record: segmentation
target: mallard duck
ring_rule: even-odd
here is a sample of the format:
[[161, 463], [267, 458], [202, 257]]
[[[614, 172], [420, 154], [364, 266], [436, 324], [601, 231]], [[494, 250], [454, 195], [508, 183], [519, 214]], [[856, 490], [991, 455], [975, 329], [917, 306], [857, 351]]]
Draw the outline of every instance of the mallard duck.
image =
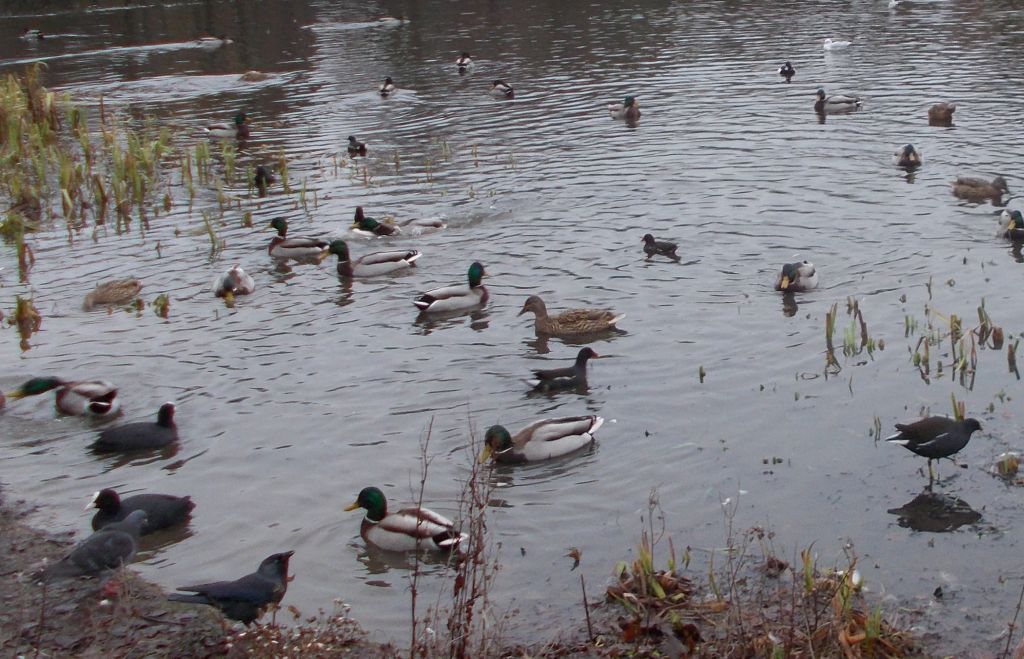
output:
[[311, 260], [319, 258], [323, 251], [329, 245], [328, 241], [310, 237], [287, 237], [288, 226], [286, 218], [281, 217], [275, 217], [268, 226], [278, 231], [277, 235], [272, 238], [267, 251], [273, 257], [279, 259]]
[[990, 182], [980, 178], [964, 177], [958, 177], [952, 185], [952, 192], [954, 196], [973, 201], [993, 200], [998, 203], [1003, 194], [1009, 194], [1007, 183], [1002, 176], [997, 176]]
[[822, 114], [831, 114], [847, 112], [855, 110], [861, 106], [861, 101], [859, 97], [844, 95], [836, 95], [826, 96], [824, 89], [818, 89], [816, 93], [816, 101], [814, 105], [815, 112]]
[[25, 27], [20, 34], [20, 38], [26, 40], [41, 40], [45, 39], [44, 33], [37, 29]]
[[233, 124], [218, 123], [205, 126], [204, 129], [208, 134], [214, 137], [227, 139], [231, 138], [242, 139], [246, 139], [250, 137], [250, 129], [247, 123], [248, 118], [245, 112], [239, 111], [234, 117]]
[[823, 49], [831, 51], [834, 50], [838, 50], [847, 48], [851, 45], [851, 41], [839, 40], [834, 40], [830, 38], [825, 38], [823, 42]]
[[787, 83], [790, 82], [791, 78], [795, 75], [796, 71], [789, 61], [786, 61], [778, 70], [779, 75], [783, 77]]
[[354, 233], [366, 236], [389, 236], [401, 233], [401, 229], [397, 226], [393, 224], [381, 222], [372, 217], [365, 216], [362, 206], [357, 206], [355, 210], [352, 229]]
[[484, 265], [475, 261], [468, 269], [468, 284], [457, 284], [431, 290], [422, 294], [412, 303], [424, 313], [459, 311], [468, 309], [486, 304], [489, 297], [487, 289], [480, 283], [485, 274]]
[[1001, 215], [1006, 224], [1003, 237], [1009, 240], [1016, 242], [1024, 241], [1024, 214], [1019, 210], [1003, 210]]
[[380, 489], [375, 487], [366, 487], [361, 490], [356, 501], [344, 509], [350, 511], [363, 508], [367, 511], [361, 523], [360, 535], [369, 544], [386, 551], [412, 551], [421, 549], [450, 550], [456, 549], [468, 536], [455, 530], [453, 521], [424, 507], [406, 508], [394, 513], [388, 513], [386, 497]]
[[634, 96], [626, 96], [622, 104], [609, 104], [608, 108], [611, 118], [619, 120], [624, 119], [628, 121], [635, 121], [639, 119], [641, 115], [638, 103]]
[[491, 458], [498, 463], [518, 463], [540, 461], [567, 455], [591, 444], [594, 440], [594, 434], [602, 426], [604, 419], [598, 416], [579, 416], [550, 419], [544, 419], [533, 422], [512, 436], [506, 428], [500, 425], [494, 425], [485, 432], [485, 444], [479, 459], [480, 464]]
[[137, 451], [162, 448], [178, 440], [178, 433], [174, 419], [175, 407], [174, 403], [168, 402], [160, 406], [156, 422], [132, 422], [100, 431], [98, 439], [92, 444], [93, 450], [100, 453]]
[[928, 111], [928, 115], [929, 125], [938, 126], [943, 126], [947, 127], [952, 126], [953, 118], [953, 114], [956, 109], [956, 104], [945, 102], [940, 102], [931, 106]]
[[473, 62], [470, 53], [463, 51], [456, 61], [456, 64], [460, 73], [465, 73], [473, 64]]
[[493, 96], [508, 99], [514, 98], [514, 90], [510, 85], [501, 80], [496, 80], [492, 82], [492, 87], [488, 93]]
[[143, 286], [139, 280], [134, 278], [127, 278], [123, 279], [111, 280], [97, 284], [94, 290], [85, 296], [82, 309], [89, 311], [100, 306], [117, 306], [127, 304], [134, 300]]
[[55, 407], [60, 414], [75, 416], [84, 415], [98, 417], [112, 417], [120, 411], [121, 406], [117, 388], [111, 383], [104, 381], [87, 381], [73, 382], [54, 377], [37, 377], [27, 381], [7, 396], [15, 400], [30, 396], [39, 395], [55, 389]]
[[253, 277], [244, 271], [241, 266], [237, 264], [217, 277], [212, 286], [212, 289], [216, 297], [222, 297], [230, 300], [239, 295], [246, 295], [250, 294], [254, 291], [255, 285]]
[[600, 357], [591, 347], [584, 347], [579, 352], [573, 366], [564, 368], [541, 370], [533, 370], [534, 378], [525, 381], [536, 391], [553, 391], [566, 389], [587, 388], [587, 360]]
[[527, 298], [518, 316], [531, 311], [535, 314], [535, 330], [537, 334], [553, 336], [578, 336], [604, 332], [614, 329], [617, 322], [623, 318], [625, 314], [617, 315], [610, 310], [581, 308], [566, 310], [554, 316], [549, 316], [544, 301], [538, 296], [532, 295]]
[[357, 141], [357, 139], [353, 136], [349, 136], [348, 139], [347, 151], [350, 156], [367, 156], [367, 148], [365, 143]]
[[255, 170], [253, 181], [254, 185], [257, 189], [260, 197], [266, 196], [268, 187], [273, 184], [276, 180], [271, 171], [266, 167], [262, 165], [258, 165]]
[[959, 420], [938, 416], [930, 416], [908, 424], [894, 424], [898, 432], [886, 438], [886, 440], [903, 446], [912, 452], [928, 459], [928, 467], [930, 476], [932, 472], [931, 461], [950, 457], [964, 448], [974, 432], [982, 429], [980, 422], [973, 418]]
[[409, 22], [409, 19], [404, 15], [400, 15], [399, 17], [385, 16], [379, 17], [376, 21], [378, 24], [388, 26], [397, 26]]
[[385, 97], [385, 98], [396, 92], [396, 87], [393, 82], [391, 77], [386, 77], [383, 83], [379, 87], [378, 89], [380, 96]]
[[805, 260], [800, 262], [784, 264], [774, 289], [785, 292], [796, 292], [812, 290], [818, 286], [818, 275], [813, 264]]
[[642, 240], [644, 244], [643, 249], [648, 259], [655, 255], [661, 255], [674, 260], [679, 260], [679, 256], [676, 254], [677, 244], [669, 241], [657, 241], [650, 233], [644, 235]]
[[196, 43], [202, 48], [210, 50], [214, 50], [223, 46], [233, 43], [233, 40], [226, 35], [223, 34], [218, 36], [203, 36], [196, 40]]
[[252, 83], [263, 82], [277, 77], [274, 74], [255, 70], [249, 70], [239, 76], [239, 81]]
[[146, 514], [146, 521], [141, 528], [141, 535], [146, 535], [184, 522], [196, 505], [189, 496], [181, 497], [165, 494], [149, 493], [134, 495], [122, 500], [115, 490], [107, 488], [95, 493], [92, 500], [88, 506], [98, 509], [91, 521], [92, 529], [96, 531], [110, 524], [122, 521], [135, 510], [143, 510]]
[[922, 157], [919, 151], [911, 144], [906, 144], [894, 153], [893, 161], [896, 166], [907, 168], [909, 169], [919, 167], [922, 163]]
[[420, 258], [421, 253], [415, 250], [378, 252], [365, 255], [354, 261], [351, 260], [347, 244], [342, 240], [335, 240], [330, 243], [327, 253], [338, 255], [337, 271], [340, 277], [373, 277], [406, 269], [414, 266], [416, 260]]

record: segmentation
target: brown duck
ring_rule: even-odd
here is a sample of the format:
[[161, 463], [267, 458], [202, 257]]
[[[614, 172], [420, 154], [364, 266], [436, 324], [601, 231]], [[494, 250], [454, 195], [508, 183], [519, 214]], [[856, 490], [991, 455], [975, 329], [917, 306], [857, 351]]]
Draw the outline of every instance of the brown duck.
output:
[[1007, 183], [1002, 176], [997, 176], [990, 182], [980, 178], [964, 177], [958, 177], [952, 185], [952, 192], [954, 196], [972, 201], [980, 201], [991, 200], [997, 203], [1001, 200], [1002, 195], [1009, 194]]
[[519, 316], [529, 311], [535, 313], [535, 330], [537, 334], [553, 336], [577, 336], [604, 332], [614, 329], [617, 322], [623, 318], [625, 314], [616, 315], [613, 311], [601, 309], [570, 309], [553, 316], [549, 316], [544, 302], [539, 296], [531, 295], [525, 302]]

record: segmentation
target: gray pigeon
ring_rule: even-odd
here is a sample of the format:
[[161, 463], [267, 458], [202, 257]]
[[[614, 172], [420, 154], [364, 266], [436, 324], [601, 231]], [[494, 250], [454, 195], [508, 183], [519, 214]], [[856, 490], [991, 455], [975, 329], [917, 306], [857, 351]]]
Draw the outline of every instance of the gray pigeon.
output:
[[233, 581], [222, 581], [177, 588], [178, 590], [195, 593], [191, 595], [173, 593], [168, 596], [169, 601], [204, 604], [214, 606], [221, 610], [226, 617], [240, 621], [247, 625], [259, 618], [270, 604], [278, 604], [283, 598], [287, 589], [289, 560], [294, 552], [289, 551], [272, 555], [263, 560], [256, 571]]
[[42, 576], [46, 579], [62, 578], [80, 576], [99, 576], [117, 569], [130, 562], [134, 557], [138, 548], [138, 541], [142, 527], [146, 522], [147, 517], [144, 511], [138, 510], [133, 512], [122, 521], [108, 525], [83, 540], [66, 556], [57, 563], [45, 569]]

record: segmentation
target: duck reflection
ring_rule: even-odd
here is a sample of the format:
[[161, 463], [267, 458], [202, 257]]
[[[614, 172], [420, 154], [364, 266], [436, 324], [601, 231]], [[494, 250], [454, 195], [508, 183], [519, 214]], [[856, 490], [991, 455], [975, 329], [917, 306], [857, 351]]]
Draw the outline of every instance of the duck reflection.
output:
[[469, 327], [476, 331], [481, 331], [489, 327], [489, 312], [485, 309], [475, 309], [468, 312], [463, 310], [459, 311], [423, 313], [418, 314], [413, 323], [420, 329], [420, 335], [428, 335], [439, 329], [463, 325], [463, 318], [468, 315], [470, 320]]
[[[365, 568], [368, 575], [384, 575], [393, 570], [401, 571], [400, 579], [405, 579], [405, 573], [418, 569], [421, 575], [437, 573], [447, 568], [450, 562], [456, 557], [452, 553], [421, 551], [418, 557], [412, 552], [390, 552], [360, 544], [357, 559]], [[387, 587], [395, 585], [385, 581], [372, 581], [367, 583], [378, 586]], [[397, 584], [404, 587], [404, 581]]]
[[782, 296], [782, 309], [785, 317], [792, 317], [798, 312], [798, 305], [795, 298], [795, 294], [792, 292], [785, 292]]
[[923, 532], [951, 532], [964, 525], [978, 523], [983, 515], [971, 508], [969, 504], [962, 499], [934, 491], [929, 486], [909, 502], [898, 508], [888, 509], [888, 513], [897, 516], [897, 522], [901, 527]]

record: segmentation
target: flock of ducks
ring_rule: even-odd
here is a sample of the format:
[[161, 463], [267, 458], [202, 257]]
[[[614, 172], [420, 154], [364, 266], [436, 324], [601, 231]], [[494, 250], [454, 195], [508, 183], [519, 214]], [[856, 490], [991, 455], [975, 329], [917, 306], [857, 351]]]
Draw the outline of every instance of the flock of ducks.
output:
[[[148, 493], [121, 499], [113, 489], [98, 491], [90, 504], [98, 510], [92, 521], [93, 533], [43, 575], [48, 578], [105, 574], [132, 559], [140, 536], [185, 522], [196, 505], [190, 498]], [[359, 535], [369, 544], [387, 551], [410, 551], [426, 548], [455, 551], [466, 536], [456, 530], [452, 520], [421, 506], [389, 511], [387, 499], [379, 487], [365, 487], [346, 510], [365, 509]], [[487, 428], [479, 461], [514, 464], [546, 460], [571, 455], [591, 445], [605, 420], [597, 415], [537, 419], [513, 434], [501, 424]], [[372, 252], [353, 259], [347, 241], [288, 235], [288, 221], [276, 216], [268, 226], [276, 232], [268, 244], [268, 255], [278, 262], [319, 263], [330, 256], [337, 257], [336, 273], [342, 278], [377, 277], [414, 268], [421, 252], [409, 248]], [[183, 587], [190, 595], [171, 595], [172, 600], [215, 605], [228, 616], [247, 623], [257, 618], [268, 604], [280, 602], [286, 589], [290, 551], [265, 558], [256, 571], [237, 580]], [[121, 410], [117, 387], [106, 381], [68, 381], [53, 377], [32, 378], [8, 395], [13, 400], [54, 391], [56, 411], [64, 415], [112, 418]], [[965, 447], [972, 433], [982, 428], [977, 420], [929, 417], [913, 423], [896, 425], [898, 432], [888, 439], [928, 459], [929, 475], [932, 460], [951, 456]], [[587, 342], [613, 331], [624, 316], [607, 309], [570, 309], [551, 315], [540, 296], [530, 295], [518, 315], [532, 313], [537, 336], [570, 337]], [[179, 441], [173, 402], [160, 406], [156, 420], [123, 424], [101, 430], [91, 448], [99, 453], [159, 450]], [[486, 274], [483, 264], [474, 261], [467, 270], [466, 281], [422, 292], [411, 301], [421, 314], [458, 313], [486, 306], [491, 296], [482, 281]], [[571, 367], [535, 371], [527, 382], [534, 391], [549, 392], [587, 387], [587, 361], [600, 357], [590, 346], [581, 348]], [[356, 207], [350, 232], [357, 237], [386, 238], [406, 233], [446, 228], [442, 221], [413, 219], [399, 224], [366, 216], [362, 207]], [[84, 310], [130, 303], [137, 296], [143, 284], [127, 278], [100, 284], [84, 298]], [[819, 275], [811, 262], [784, 263], [774, 287], [785, 294], [816, 289]], [[973, 201], [998, 200], [1010, 191], [1002, 176], [991, 181], [962, 177], [953, 182], [953, 195]], [[254, 278], [237, 265], [218, 276], [211, 289], [215, 296], [229, 299], [255, 291]], [[827, 94], [819, 88], [813, 109], [820, 114], [850, 112], [862, 106], [860, 97]], [[250, 137], [247, 114], [239, 111], [231, 123], [206, 126], [212, 137], [243, 140]], [[645, 233], [642, 239], [645, 258], [662, 257], [678, 262], [677, 245]], [[633, 95], [607, 107], [611, 118], [635, 122], [640, 118], [639, 104]], [[1004, 212], [1007, 239], [1024, 241], [1024, 217], [1018, 210]], [[951, 125], [955, 104], [939, 103], [929, 109], [929, 124]], [[900, 167], [915, 168], [921, 165], [921, 153], [908, 143], [893, 158]], [[262, 196], [275, 179], [268, 169], [258, 166], [254, 182]], [[502, 80], [494, 80], [488, 93], [499, 98], [514, 99], [514, 89]], [[366, 156], [367, 145], [350, 135], [346, 151], [352, 156]], [[474, 66], [470, 53], [462, 52], [455, 62], [460, 75]], [[377, 89], [382, 98], [399, 91], [390, 76]], [[822, 47], [828, 51], [849, 48], [851, 42], [826, 39]], [[797, 71], [787, 60], [778, 72], [788, 83]], [[23, 39], [44, 39], [42, 32], [25, 28]], [[231, 42], [225, 37], [210, 37], [221, 44]]]

